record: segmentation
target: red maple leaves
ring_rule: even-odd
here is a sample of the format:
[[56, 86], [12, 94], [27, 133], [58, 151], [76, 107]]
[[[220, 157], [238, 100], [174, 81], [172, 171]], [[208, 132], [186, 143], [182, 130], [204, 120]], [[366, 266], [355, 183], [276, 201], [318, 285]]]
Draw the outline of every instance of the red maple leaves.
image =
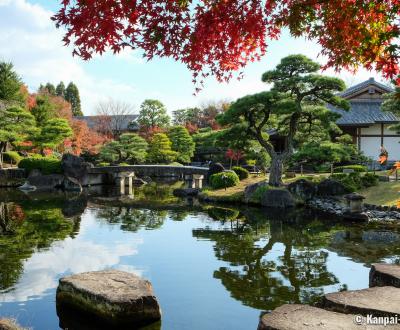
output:
[[144, 58], [151, 59], [155, 56], [170, 57], [182, 62], [193, 72], [194, 82], [202, 84], [202, 79], [211, 74], [221, 81], [231, 79], [234, 72], [239, 71], [250, 61], [258, 60], [266, 52], [268, 40], [278, 38], [282, 28], [288, 27], [293, 36], [304, 36], [317, 40], [322, 47], [322, 53], [328, 57], [328, 67], [355, 69], [359, 64], [382, 71], [386, 77], [392, 78], [399, 73], [399, 46], [396, 41], [400, 34], [398, 25], [400, 0], [217, 0], [213, 1], [173, 0], [63, 0], [61, 9], [53, 18], [57, 25], [67, 28], [64, 43], [74, 43], [74, 54], [88, 60], [96, 53], [102, 53], [108, 50], [118, 53], [126, 47], [142, 50]]

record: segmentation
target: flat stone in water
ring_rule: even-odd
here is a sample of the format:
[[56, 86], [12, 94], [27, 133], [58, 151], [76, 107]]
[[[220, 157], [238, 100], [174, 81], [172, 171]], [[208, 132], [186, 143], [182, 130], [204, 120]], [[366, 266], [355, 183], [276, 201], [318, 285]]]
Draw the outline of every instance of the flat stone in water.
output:
[[326, 294], [323, 301], [323, 307], [332, 311], [349, 314], [349, 313], [366, 315], [371, 314], [374, 316], [395, 316], [400, 314], [400, 289], [388, 286], [386, 287], [376, 287], [359, 290], [338, 292]]
[[400, 265], [390, 264], [373, 264], [370, 271], [369, 278], [369, 287], [380, 286], [392, 286], [400, 288]]
[[[359, 325], [354, 322], [355, 315], [344, 314], [328, 311], [318, 308], [306, 305], [292, 304], [287, 304], [277, 308], [273, 312], [263, 315], [259, 323], [258, 330], [311, 330], [315, 329], [332, 330], [359, 330], [372, 329], [371, 326]], [[383, 326], [373, 325], [374, 330], [388, 329]], [[392, 329], [400, 329], [396, 326], [393, 326]]]
[[139, 277], [134, 274], [116, 270], [103, 270], [105, 271], [90, 272], [78, 274], [66, 277], [60, 279], [57, 291], [57, 311], [61, 310], [65, 307], [74, 309], [81, 313], [90, 315], [96, 321], [105, 322], [110, 325], [110, 328], [121, 328], [148, 324], [160, 320], [161, 316], [160, 308], [157, 300], [153, 293], [152, 286], [150, 282]]

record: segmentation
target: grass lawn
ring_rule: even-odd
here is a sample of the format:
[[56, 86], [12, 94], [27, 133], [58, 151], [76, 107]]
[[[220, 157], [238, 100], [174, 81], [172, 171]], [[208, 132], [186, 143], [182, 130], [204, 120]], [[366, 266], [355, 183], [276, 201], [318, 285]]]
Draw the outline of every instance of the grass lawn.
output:
[[254, 175], [250, 175], [247, 179], [240, 181], [239, 185], [225, 189], [216, 189], [218, 190], [207, 189], [203, 190], [202, 194], [206, 196], [211, 197], [216, 200], [220, 199], [224, 201], [233, 201], [231, 202], [239, 201], [243, 196], [244, 190], [247, 186], [267, 179], [266, 175], [260, 175], [258, 176]]
[[357, 192], [366, 197], [365, 202], [368, 203], [378, 205], [387, 205], [391, 206], [396, 204], [400, 199], [400, 181], [395, 182], [380, 182], [378, 186], [375, 186], [360, 190]]

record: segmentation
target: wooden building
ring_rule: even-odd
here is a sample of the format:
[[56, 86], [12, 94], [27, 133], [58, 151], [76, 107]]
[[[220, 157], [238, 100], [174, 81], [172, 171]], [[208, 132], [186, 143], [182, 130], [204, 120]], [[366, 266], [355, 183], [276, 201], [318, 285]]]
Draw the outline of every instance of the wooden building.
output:
[[342, 129], [343, 132], [352, 136], [354, 142], [363, 153], [368, 157], [377, 160], [380, 152], [380, 147], [384, 146], [389, 154], [389, 160], [400, 160], [400, 135], [394, 131], [389, 129], [391, 125], [399, 123], [400, 119], [390, 112], [382, 112], [381, 105], [383, 101], [383, 95], [393, 91], [391, 88], [376, 81], [372, 77], [370, 79], [352, 87], [351, 87], [339, 95], [350, 102], [350, 110], [346, 111], [332, 107], [329, 109], [342, 115], [337, 122], [338, 126]]

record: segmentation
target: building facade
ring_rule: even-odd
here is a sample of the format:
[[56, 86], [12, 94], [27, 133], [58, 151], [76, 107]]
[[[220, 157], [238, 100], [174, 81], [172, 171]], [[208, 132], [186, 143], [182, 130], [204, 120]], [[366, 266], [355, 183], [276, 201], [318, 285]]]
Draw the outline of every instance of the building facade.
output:
[[384, 94], [392, 92], [392, 89], [370, 78], [370, 79], [352, 87], [351, 87], [339, 95], [348, 100], [350, 104], [350, 110], [346, 111], [332, 107], [331, 110], [340, 114], [341, 118], [336, 122], [343, 132], [352, 136], [353, 141], [364, 154], [364, 155], [377, 161], [382, 145], [389, 152], [388, 160], [400, 160], [400, 135], [395, 131], [388, 129], [394, 124], [399, 123], [400, 119], [390, 112], [383, 112], [381, 109]]

